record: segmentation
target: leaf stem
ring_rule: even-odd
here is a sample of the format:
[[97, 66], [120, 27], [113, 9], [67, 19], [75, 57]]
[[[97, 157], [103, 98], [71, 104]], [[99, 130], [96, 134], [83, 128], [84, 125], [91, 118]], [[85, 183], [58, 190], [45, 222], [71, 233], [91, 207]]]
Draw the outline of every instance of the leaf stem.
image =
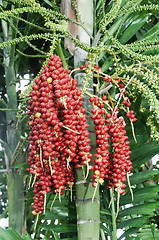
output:
[[45, 190], [44, 199], [44, 209], [43, 213], [45, 214], [46, 208], [46, 192]]
[[[115, 211], [114, 198], [112, 198], [112, 203], [111, 201], [112, 208], [112, 212], [111, 210], [112, 215], [112, 219], [113, 231], [113, 235], [112, 240], [117, 240], [117, 236], [116, 223], [116, 218], [115, 214], [116, 216]], [[112, 196], [112, 189], [110, 189], [110, 196]]]
[[79, 132], [72, 130], [74, 129], [69, 128], [64, 125], [63, 128], [65, 128], [75, 133], [80, 134]]
[[94, 192], [92, 199], [92, 203], [93, 202], [97, 191], [98, 185], [100, 183], [97, 182]]
[[34, 233], [36, 233], [36, 229], [39, 217], [39, 214], [37, 214], [36, 217], [34, 228]]
[[137, 142], [137, 140], [135, 135], [134, 126], [132, 120], [130, 118], [130, 120], [132, 131], [133, 137], [136, 144]]
[[58, 53], [59, 56], [61, 57], [63, 65], [64, 68], [68, 69], [68, 65], [65, 59], [65, 58], [61, 45], [60, 40], [58, 40], [57, 49], [56, 49]]
[[50, 213], [52, 210], [52, 208], [58, 194], [57, 192], [53, 200], [50, 208]]
[[127, 173], [126, 177], [127, 175], [127, 180], [130, 191], [132, 199], [132, 202], [134, 198], [133, 197], [133, 191], [131, 187], [129, 176], [128, 171]]

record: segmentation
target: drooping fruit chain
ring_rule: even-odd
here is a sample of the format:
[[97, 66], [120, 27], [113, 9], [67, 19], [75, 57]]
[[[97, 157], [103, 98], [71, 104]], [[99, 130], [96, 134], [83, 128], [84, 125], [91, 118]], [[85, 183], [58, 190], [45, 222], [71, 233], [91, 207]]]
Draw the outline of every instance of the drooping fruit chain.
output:
[[[107, 112], [104, 108], [104, 104], [100, 102], [99, 97], [92, 98], [91, 96], [90, 101], [93, 103], [94, 107], [92, 110], [93, 115], [91, 117], [94, 121], [95, 127], [95, 131], [97, 139], [96, 141], [98, 146], [96, 150], [97, 153], [95, 155], [96, 159], [94, 161], [95, 165], [94, 166], [94, 173], [93, 175], [94, 181], [91, 185], [96, 188], [98, 183], [102, 184], [104, 182], [104, 178], [108, 179], [108, 184], [107, 188], [111, 188], [114, 187], [116, 191], [120, 194], [126, 193], [125, 192], [124, 188], [127, 186], [123, 183], [126, 181], [126, 174], [130, 172], [132, 168], [132, 164], [130, 160], [129, 161], [131, 152], [129, 149], [129, 143], [128, 138], [126, 135], [125, 126], [123, 122], [123, 118], [121, 117], [119, 118], [117, 113], [118, 109], [111, 113]], [[107, 119], [103, 118], [104, 113]], [[109, 148], [110, 148], [109, 143], [111, 146], [111, 154]], [[106, 100], [105, 95], [102, 100]]]
[[[87, 165], [86, 179], [90, 170], [94, 169], [93, 180], [93, 187], [97, 187], [98, 183], [101, 184], [104, 182], [104, 178], [108, 179], [108, 188], [114, 187], [118, 193], [123, 194], [125, 186], [126, 176], [132, 168], [130, 158], [130, 154], [128, 138], [126, 135], [125, 126], [122, 118], [118, 117], [117, 109], [113, 112], [106, 95], [101, 98], [91, 96], [90, 100], [93, 104], [92, 115], [92, 119], [94, 120], [97, 146], [94, 163], [94, 167], [90, 165], [92, 155], [90, 152], [90, 140], [88, 137], [89, 133], [87, 130], [88, 125], [86, 121], [87, 117], [85, 113], [86, 109], [82, 107], [83, 103], [82, 91], [77, 86], [77, 80], [70, 77], [71, 70], [63, 69], [61, 59], [55, 55], [50, 57], [48, 64], [41, 73], [40, 77], [35, 79], [35, 83], [32, 87], [33, 89], [30, 95], [28, 110], [29, 119], [28, 124], [30, 127], [30, 141], [28, 163], [30, 167], [27, 169], [31, 175], [34, 175], [32, 185], [34, 188], [33, 192], [35, 192], [33, 208], [33, 214], [42, 214], [45, 210], [46, 194], [52, 192], [56, 194], [62, 195], [66, 187], [72, 188], [74, 184], [74, 167], [79, 168]], [[127, 114], [133, 121], [137, 121], [131, 109]], [[128, 108], [130, 107], [129, 99], [124, 98], [123, 104]], [[112, 82], [112, 78], [108, 77], [104, 77], [104, 81]], [[95, 66], [94, 70], [101, 70]], [[105, 104], [107, 104], [107, 110], [105, 110]], [[84, 67], [79, 67], [83, 71]], [[111, 144], [111, 154], [109, 151]], [[121, 89], [124, 87], [120, 84]], [[86, 69], [88, 67], [85, 63]]]
[[81, 167], [81, 165], [88, 165], [91, 160], [90, 147], [88, 144], [90, 141], [88, 138], [89, 133], [86, 129], [88, 126], [86, 122], [86, 115], [84, 114], [86, 110], [82, 106], [82, 100], [81, 91], [77, 86], [77, 80], [69, 78], [70, 70], [63, 69], [61, 59], [55, 55], [50, 57], [50, 60], [47, 67], [46, 65], [39, 78], [35, 78], [35, 83], [32, 88], [33, 89], [30, 95], [31, 99], [29, 102], [28, 110], [29, 119], [28, 123], [30, 127], [30, 151], [28, 159], [29, 169], [26, 169], [35, 177], [33, 182], [35, 195], [34, 197], [33, 214], [41, 213], [45, 210], [44, 201], [46, 194], [52, 191], [61, 195], [66, 186], [72, 187], [74, 183], [74, 174], [73, 163], [75, 163], [77, 168]]
[[95, 156], [96, 158], [94, 161], [95, 165], [94, 166], [94, 170], [93, 179], [94, 177], [93, 187], [96, 187], [98, 182], [99, 183], [102, 184], [104, 181], [105, 173], [108, 166], [109, 152], [108, 150], [109, 146], [109, 134], [107, 133], [109, 128], [105, 124], [105, 119], [103, 116], [106, 112], [104, 108], [104, 104], [102, 102], [101, 104], [99, 100], [97, 97], [91, 100], [92, 101], [94, 102], [94, 107], [92, 110], [93, 116], [92, 114], [91, 118], [94, 119], [95, 129], [97, 131], [95, 131], [97, 138], [96, 142], [97, 142], [98, 147], [96, 148], [96, 152]]
[[125, 177], [127, 172], [129, 173], [132, 168], [130, 158], [131, 151], [129, 149], [129, 143], [128, 138], [126, 135], [125, 126], [123, 123], [123, 119], [121, 116], [119, 119], [116, 112], [112, 118], [110, 115], [111, 122], [108, 127], [109, 127], [109, 131], [111, 135], [112, 147], [113, 147], [112, 152], [110, 156], [110, 160], [109, 169], [107, 177], [109, 181], [108, 186], [108, 188], [114, 186], [116, 191], [121, 194], [125, 193], [125, 192], [124, 188], [127, 186], [123, 183], [126, 181], [126, 177]]

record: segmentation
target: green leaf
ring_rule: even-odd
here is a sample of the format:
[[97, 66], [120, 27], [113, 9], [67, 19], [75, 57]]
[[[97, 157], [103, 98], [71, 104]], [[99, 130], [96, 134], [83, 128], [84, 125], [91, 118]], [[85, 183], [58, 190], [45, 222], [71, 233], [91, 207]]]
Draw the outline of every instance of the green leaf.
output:
[[152, 216], [156, 214], [153, 211], [159, 207], [159, 202], [153, 202], [151, 203], [141, 204], [139, 205], [127, 208], [119, 212], [118, 216], [119, 218], [125, 216], [135, 215], [139, 213], [140, 214]]
[[110, 221], [105, 217], [107, 216], [102, 216], [100, 217], [101, 221], [101, 222], [106, 223], [110, 225], [112, 224], [111, 221]]
[[100, 212], [102, 214], [106, 215], [110, 215], [111, 216], [112, 215], [111, 212], [106, 209], [102, 208]]
[[101, 240], [106, 240], [104, 231], [102, 230], [104, 229], [100, 229]]
[[[150, 136], [149, 135], [147, 127], [145, 123], [147, 121], [146, 118], [144, 123], [143, 120], [143, 115], [142, 118], [138, 117], [138, 121], [137, 122], [136, 121], [134, 125], [135, 135], [137, 140], [137, 144], [134, 140], [132, 133], [132, 127], [130, 126], [126, 128], [127, 133], [129, 137], [130, 144], [130, 148], [134, 150], [135, 148], [139, 148], [143, 145], [146, 144], [149, 139]], [[135, 104], [134, 108], [137, 109], [136, 105], [140, 105], [139, 102], [137, 104]], [[137, 116], [139, 116], [139, 114], [137, 111]]]
[[69, 232], [77, 232], [77, 226], [74, 224], [63, 224], [61, 225], [57, 225], [53, 227], [53, 230], [56, 232], [64, 233]]
[[78, 240], [78, 238], [76, 237], [73, 237], [69, 238], [61, 238], [63, 239], [59, 238], [62, 240]]
[[[151, 230], [147, 231], [146, 231], [142, 233], [138, 234], [140, 238], [140, 239], [145, 240], [153, 239], [155, 240], [155, 238], [153, 238], [153, 236]], [[159, 236], [158, 234], [157, 237]], [[156, 239], [157, 239], [157, 238], [156, 237]]]
[[28, 163], [24, 162], [25, 163], [21, 163], [14, 166], [11, 168], [18, 168], [22, 170], [26, 170], [27, 166], [28, 168]]
[[124, 221], [123, 221], [117, 225], [117, 226], [118, 229], [128, 227], [132, 226], [130, 227], [140, 227], [138, 228], [145, 226], [147, 223], [147, 219], [148, 221], [149, 216], [143, 216], [145, 217], [140, 217], [131, 219]]
[[4, 229], [0, 227], [0, 239], [3, 240], [22, 240], [22, 239], [15, 230], [11, 228], [4, 230]]
[[60, 240], [59, 235], [58, 237], [58, 233], [54, 232], [53, 228], [52, 230], [55, 240]]
[[[25, 240], [32, 240], [31, 236], [26, 232], [26, 235], [22, 238]], [[46, 240], [47, 240], [47, 239], [46, 238]]]
[[111, 236], [112, 235], [110, 231], [107, 227], [102, 224], [100, 224], [100, 228], [105, 232], [106, 232], [106, 235], [110, 234], [108, 235]]
[[[118, 19], [109, 29], [108, 32], [112, 35], [115, 33], [120, 25], [121, 21], [122, 23], [122, 18]], [[107, 34], [103, 37], [102, 42], [104, 43], [109, 39]]]
[[[139, 41], [142, 40], [143, 40], [148, 37], [151, 37], [149, 39], [152, 39], [154, 36], [155, 38], [159, 31], [159, 22], [148, 31], [140, 38], [139, 37]], [[152, 37], [149, 36], [154, 35]], [[154, 34], [155, 32], [156, 34]]]
[[[148, 200], [155, 199], [159, 198], [158, 193], [159, 190], [159, 186], [148, 186], [150, 187], [145, 187], [138, 190], [134, 191], [134, 197], [133, 204], [144, 201]], [[120, 205], [123, 205], [127, 204], [132, 203], [131, 195], [129, 194], [122, 196], [120, 201]]]
[[158, 154], [159, 150], [159, 145], [155, 142], [149, 142], [141, 146], [139, 147], [141, 148], [137, 148], [132, 151], [131, 157], [132, 165], [133, 163], [133, 168], [136, 168], [140, 166], [144, 163], [148, 161], [150, 159], [157, 154]]
[[96, 7], [96, 12], [101, 6], [101, 4], [102, 0], [98, 0]]
[[58, 206], [54, 206], [52, 210], [52, 212], [48, 211], [46, 211], [45, 218], [45, 219], [49, 220], [64, 219], [68, 218], [68, 217], [72, 219], [76, 219], [76, 215], [75, 208], [72, 207], [67, 205], [65, 207], [64, 203]]
[[125, 43], [131, 39], [144, 24], [146, 23], [150, 16], [151, 15], [147, 13], [143, 13], [139, 15], [140, 16], [136, 18], [135, 21], [133, 21], [131, 25], [126, 29], [122, 35], [119, 40], [120, 40], [120, 42], [124, 44]]
[[146, 181], [152, 178], [157, 174], [159, 174], [159, 170], [146, 170], [148, 171], [143, 171], [132, 175], [131, 177], [130, 175], [130, 181], [131, 185], [138, 184], [142, 182]]
[[118, 240], [120, 240], [124, 238], [125, 237], [129, 236], [131, 234], [138, 233], [136, 232], [140, 229], [136, 227], [132, 227], [134, 228], [131, 228], [126, 231], [120, 236]]
[[157, 240], [159, 237], [159, 231], [153, 223], [154, 227], [154, 231], [152, 233], [151, 226], [147, 226], [147, 228], [142, 228], [144, 229], [139, 230], [138, 235], [139, 235], [141, 239], [146, 240], [152, 239], [153, 240]]
[[60, 216], [57, 214], [56, 214], [49, 212], [46, 211], [45, 218], [45, 219], [50, 220], [55, 220], [57, 219], [61, 220], [67, 218], [64, 216]]
[[73, 224], [69, 224], [55, 225], [42, 225], [41, 223], [40, 228], [42, 228], [47, 230], [49, 230], [47, 229], [52, 230], [56, 233], [62, 233], [73, 232], [77, 232], [77, 225]]
[[114, 61], [112, 58], [113, 57], [111, 57], [107, 59], [107, 62], [106, 60], [102, 66], [102, 72], [106, 72], [104, 71], [108, 70], [109, 67], [112, 66], [112, 65]]
[[[151, 230], [153, 237], [154, 240], [156, 237], [156, 233], [158, 237], [159, 235], [159, 231], [156, 227], [154, 223], [153, 223], [150, 225], [151, 229]], [[140, 230], [140, 232], [141, 232], [141, 231]]]
[[138, 16], [139, 18], [139, 13], [137, 12], [133, 12], [135, 13], [127, 14], [128, 15], [121, 17], [124, 19], [124, 23], [123, 21], [122, 26], [121, 25], [119, 30], [118, 28], [118, 39], [120, 35], [121, 36], [126, 29], [130, 26], [131, 26], [131, 23], [135, 21], [137, 18]]
[[44, 240], [50, 240], [45, 236], [41, 239]]
[[132, 236], [134, 237], [127, 237], [127, 240], [135, 240], [133, 239], [137, 240], [141, 240], [140, 237], [134, 236], [136, 237]]
[[54, 6], [49, 0], [45, 0], [43, 1], [49, 5], [49, 6], [54, 7]]
[[68, 217], [68, 207], [66, 207], [62, 205], [60, 206], [54, 206], [53, 208], [53, 212], [58, 215], [60, 216], [67, 217]]

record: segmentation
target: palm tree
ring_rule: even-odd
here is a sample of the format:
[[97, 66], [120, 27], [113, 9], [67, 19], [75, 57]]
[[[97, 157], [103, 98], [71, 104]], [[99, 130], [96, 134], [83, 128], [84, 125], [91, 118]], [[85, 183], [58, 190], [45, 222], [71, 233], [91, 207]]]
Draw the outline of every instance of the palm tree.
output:
[[[78, 80], [78, 85], [84, 93], [83, 107], [87, 109], [87, 121], [93, 156], [95, 155], [98, 142], [96, 140], [95, 126], [91, 118], [92, 105], [89, 101], [90, 96], [95, 95], [99, 97], [106, 96], [112, 108], [118, 107], [120, 116], [124, 118], [127, 134], [129, 138], [132, 153], [131, 158], [133, 165], [133, 175], [128, 178], [126, 184], [126, 194], [122, 196], [113, 194], [113, 190], [107, 189], [108, 180], [96, 188], [92, 188], [92, 170], [87, 179], [83, 179], [83, 171], [88, 171], [84, 168], [76, 169], [75, 186], [75, 191], [66, 191], [59, 203], [50, 192], [46, 200], [46, 211], [44, 216], [40, 216], [35, 237], [39, 239], [41, 234], [45, 235], [44, 239], [78, 239], [83, 239], [108, 239], [108, 235], [113, 239], [117, 239], [117, 229], [124, 229], [124, 233], [119, 239], [126, 237], [126, 239], [157, 238], [157, 232], [155, 228], [158, 204], [157, 199], [158, 186], [156, 186], [158, 169], [153, 166], [150, 159], [158, 153], [158, 127], [157, 122], [158, 116], [158, 87], [157, 83], [158, 75], [158, 33], [156, 20], [157, 16], [158, 5], [138, 5], [138, 1], [123, 1], [119, 0], [106, 2], [102, 1], [65, 1], [57, 2], [44, 1], [40, 5], [34, 1], [22, 1], [17, 5], [11, 4], [11, 11], [2, 9], [1, 16], [4, 37], [8, 26], [12, 34], [12, 38], [8, 35], [0, 45], [4, 50], [3, 56], [5, 61], [6, 51], [9, 51], [10, 60], [5, 65], [6, 87], [9, 103], [3, 102], [8, 121], [12, 123], [16, 122], [16, 115], [11, 113], [8, 109], [17, 109], [17, 99], [15, 85], [10, 84], [10, 80], [15, 79], [16, 73], [14, 69], [15, 50], [17, 47], [19, 54], [25, 59], [31, 59], [35, 58], [38, 65], [45, 56], [47, 58], [40, 71], [48, 63], [50, 55], [56, 53], [61, 57], [64, 67], [69, 66], [72, 70], [72, 76]], [[22, 200], [21, 211], [17, 210], [13, 204], [19, 199], [23, 199], [18, 185], [20, 176], [16, 174], [16, 190], [20, 195], [14, 200], [9, 199], [10, 219], [10, 226], [20, 233], [23, 225], [24, 213]], [[12, 125], [7, 126], [6, 132], [14, 135], [2, 142], [8, 160], [10, 151], [9, 169], [15, 154], [20, 137], [19, 133]], [[27, 231], [31, 234], [33, 217], [28, 214], [27, 219], [28, 226]], [[135, 117], [129, 114], [130, 100], [132, 109], [138, 118], [137, 123], [132, 121]], [[119, 95], [124, 90], [128, 90], [125, 96], [126, 108]], [[19, 220], [22, 224], [18, 222], [11, 210], [20, 214]], [[1, 230], [1, 234], [13, 234], [17, 237], [15, 232]], [[9, 195], [13, 196], [13, 186], [8, 184]], [[90, 67], [84, 71], [81, 66], [88, 62]], [[18, 134], [13, 146], [8, 141]], [[132, 191], [129, 184], [133, 185], [134, 201], [131, 200]], [[23, 95], [25, 103], [29, 95], [25, 91]], [[30, 201], [28, 199], [26, 210], [30, 211]], [[32, 195], [29, 189], [26, 197], [30, 199]], [[54, 200], [53, 212], [48, 211]], [[32, 55], [31, 48], [35, 51], [37, 55]], [[13, 217], [18, 226], [11, 222]], [[75, 198], [70, 202], [70, 194]], [[24, 165], [17, 165], [18, 168], [24, 168]], [[109, 103], [104, 102], [106, 110]], [[5, 147], [9, 144], [10, 150]], [[25, 23], [28, 27], [24, 30]], [[125, 118], [125, 112], [129, 118]], [[113, 152], [113, 146], [109, 150]], [[13, 74], [10, 78], [8, 74]], [[50, 48], [48, 42], [51, 43]]]

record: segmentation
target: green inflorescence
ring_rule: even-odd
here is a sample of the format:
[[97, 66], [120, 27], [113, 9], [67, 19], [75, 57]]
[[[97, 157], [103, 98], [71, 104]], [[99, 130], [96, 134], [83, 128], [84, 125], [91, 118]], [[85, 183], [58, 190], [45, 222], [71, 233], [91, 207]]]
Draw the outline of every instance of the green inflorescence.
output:
[[118, 12], [118, 16], [123, 15], [129, 14], [133, 12], [149, 11], [157, 11], [159, 8], [159, 4], [148, 4], [140, 5], [138, 0], [130, 0], [132, 1], [128, 1], [126, 5], [125, 3], [120, 10]]
[[153, 91], [154, 91], [155, 95], [159, 96], [158, 78], [158, 74], [153, 70], [149, 70], [146, 66], [142, 66], [142, 69], [139, 70], [137, 67], [135, 67], [124, 65], [126, 66], [120, 66], [120, 73], [131, 72], [137, 74], [137, 75], [142, 77], [142, 81]]
[[[50, 58], [50, 56], [54, 54], [54, 51], [56, 47], [58, 41], [58, 37], [57, 39], [56, 35], [53, 35], [54, 38], [53, 39], [50, 47], [50, 51], [49, 51], [45, 60], [43, 63], [41, 68], [39, 72], [36, 77], [37, 79], [40, 76], [42, 71], [43, 71], [44, 67], [48, 62]], [[29, 85], [20, 95], [20, 98], [23, 99], [23, 104], [22, 104], [20, 109], [26, 109], [26, 105], [27, 99], [29, 96], [32, 90], [32, 85], [34, 84]], [[21, 118], [23, 114], [23, 110], [18, 112], [19, 116], [18, 114], [19, 118]]]
[[99, 25], [99, 28], [102, 30], [100, 31], [104, 31], [105, 30], [107, 25], [108, 25], [108, 23], [112, 22], [116, 17], [119, 11], [122, 0], [115, 0], [113, 4], [113, 6], [111, 10], [107, 13], [101, 21]]
[[31, 41], [31, 40], [44, 39], [52, 38], [52, 34], [50, 33], [45, 33], [43, 34], [32, 34], [28, 36], [24, 36], [15, 38], [11, 40], [5, 41], [7, 42], [0, 43], [0, 47], [1, 49], [9, 46], [12, 45], [18, 44], [22, 42], [28, 42], [28, 40]]
[[151, 55], [149, 56], [138, 53], [135, 52], [125, 45], [121, 44], [118, 39], [114, 37], [107, 31], [108, 32], [106, 32], [110, 40], [111, 40], [115, 47], [119, 49], [125, 56], [134, 60], [147, 61], [153, 62], [155, 61], [159, 61], [159, 54], [157, 55], [153, 55], [155, 56]]
[[158, 11], [159, 9], [159, 4], [150, 4], [148, 5], [139, 5], [135, 6], [130, 9], [122, 9], [122, 13], [124, 14], [133, 12], [137, 12], [140, 11], [138, 12], [143, 11]]
[[83, 24], [82, 22], [80, 13], [79, 13], [76, 0], [71, 0], [72, 5], [76, 14], [76, 15], [78, 22], [82, 23]]
[[[140, 41], [134, 42], [136, 43], [127, 44], [125, 45], [133, 51], [141, 51], [139, 52], [143, 51], [150, 50], [150, 48], [155, 48], [156, 46], [159, 47], [157, 43], [159, 43], [159, 37], [157, 37], [153, 39], [145, 39]], [[154, 35], [149, 36], [151, 37]]]
[[120, 76], [124, 79], [125, 83], [125, 84], [129, 81], [131, 74], [136, 74], [135, 78], [130, 82], [130, 91], [132, 91], [134, 96], [134, 94], [139, 95], [143, 96], [141, 97], [147, 101], [147, 108], [149, 112], [149, 116], [146, 123], [150, 128], [150, 136], [153, 140], [158, 141], [159, 139], [159, 135], [158, 130], [156, 125], [159, 120], [159, 90], [158, 85], [159, 77], [158, 72], [159, 70], [153, 69], [153, 65], [148, 62], [143, 62], [145, 63], [140, 63], [141, 65], [139, 70], [138, 64], [127, 65], [125, 64], [124, 66], [120, 65], [117, 71], [118, 71], [119, 76]]
[[151, 139], [153, 139], [155, 141], [159, 141], [159, 132], [156, 125], [154, 121], [154, 118], [150, 116], [148, 119], [147, 124], [150, 128], [150, 133], [151, 131], [150, 135]]
[[148, 100], [149, 105], [151, 108], [151, 110], [154, 114], [154, 118], [155, 116], [158, 121], [159, 119], [159, 101], [156, 97], [155, 93], [144, 83], [139, 80], [140, 79], [135, 79], [133, 83], [132, 83], [134, 87], [138, 89], [139, 93], [141, 93], [144, 98]]

